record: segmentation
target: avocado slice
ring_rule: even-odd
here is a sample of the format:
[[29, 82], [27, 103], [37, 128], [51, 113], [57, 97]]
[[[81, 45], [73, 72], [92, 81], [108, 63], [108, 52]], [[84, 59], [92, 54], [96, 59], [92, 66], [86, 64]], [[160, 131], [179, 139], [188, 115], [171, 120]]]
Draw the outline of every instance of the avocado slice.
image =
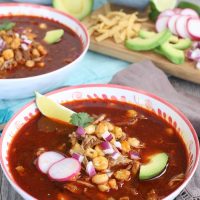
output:
[[53, 7], [59, 10], [70, 14], [80, 20], [84, 18], [85, 17], [90, 14], [93, 8], [94, 0], [53, 0]]
[[146, 164], [144, 164], [140, 166], [139, 177], [140, 180], [147, 180], [155, 177], [161, 174], [166, 167], [169, 159], [167, 154], [165, 153], [157, 153], [159, 154], [155, 154], [150, 157], [150, 161]]
[[169, 59], [172, 63], [176, 64], [180, 64], [184, 63], [185, 59], [184, 51], [174, 48], [173, 45], [168, 42], [167, 42], [163, 44], [155, 50], [154, 51], [164, 56]]
[[[144, 39], [149, 38], [150, 38], [156, 35], [156, 32], [152, 31], [141, 30], [139, 33], [139, 36]], [[172, 35], [169, 39], [169, 42], [173, 43], [177, 43], [179, 40], [180, 39], [176, 36]]]
[[168, 29], [167, 29], [163, 31], [150, 38], [144, 39], [137, 37], [139, 38], [130, 39], [126, 40], [125, 45], [128, 49], [136, 51], [144, 51], [151, 50], [159, 46], [167, 41], [168, 41], [172, 34], [171, 33]]
[[190, 46], [191, 48], [192, 42], [189, 38], [185, 38], [187, 39], [179, 39], [179, 41], [177, 43], [172, 45], [173, 47], [180, 50], [184, 50], [189, 48]]
[[46, 32], [46, 34], [44, 38], [44, 41], [49, 44], [51, 44], [56, 43], [60, 41], [62, 36], [64, 35], [64, 30], [62, 29], [55, 29], [57, 30], [53, 30]]

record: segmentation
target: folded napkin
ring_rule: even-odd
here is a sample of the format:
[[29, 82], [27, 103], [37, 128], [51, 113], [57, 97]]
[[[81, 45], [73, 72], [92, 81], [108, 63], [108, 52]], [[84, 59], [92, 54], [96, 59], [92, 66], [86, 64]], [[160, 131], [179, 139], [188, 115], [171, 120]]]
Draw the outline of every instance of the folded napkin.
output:
[[[150, 61], [143, 61], [139, 63], [136, 63], [125, 69], [117, 73], [113, 78], [110, 83], [115, 84], [123, 85], [132, 87], [147, 91], [152, 93], [163, 98], [181, 110], [189, 119], [193, 125], [199, 136], [200, 136], [200, 98], [196, 97], [190, 95], [177, 92], [168, 80], [167, 76]], [[177, 200], [200, 200], [200, 163], [197, 170], [197, 171], [188, 185], [181, 193], [177, 198]]]

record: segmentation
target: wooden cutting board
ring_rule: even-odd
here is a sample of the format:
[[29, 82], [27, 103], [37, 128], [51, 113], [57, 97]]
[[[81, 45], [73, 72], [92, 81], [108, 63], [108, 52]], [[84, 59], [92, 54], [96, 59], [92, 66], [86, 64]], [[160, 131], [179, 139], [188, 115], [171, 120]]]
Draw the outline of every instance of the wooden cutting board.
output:
[[[147, 52], [139, 52], [131, 51], [125, 48], [124, 44], [116, 44], [112, 39], [108, 39], [101, 42], [96, 42], [94, 38], [94, 37], [91, 36], [91, 40], [89, 49], [95, 52], [121, 59], [127, 61], [132, 62], [136, 62], [141, 61], [145, 59], [149, 59], [153, 61], [156, 65], [167, 73], [185, 80], [200, 84], [200, 70], [196, 69], [195, 67], [195, 63], [191, 61], [187, 60], [186, 60], [184, 64], [178, 65], [172, 63], [165, 58], [159, 55], [149, 51]], [[108, 4], [93, 12], [92, 15], [101, 14], [105, 14], [110, 8]], [[154, 30], [154, 24], [150, 21], [143, 23], [143, 28], [146, 28]], [[90, 16], [83, 20], [83, 23], [87, 26], [91, 21]], [[112, 10], [119, 10], [119, 7], [113, 6], [111, 6], [111, 11]], [[143, 16], [147, 15], [146, 13], [142, 13]]]

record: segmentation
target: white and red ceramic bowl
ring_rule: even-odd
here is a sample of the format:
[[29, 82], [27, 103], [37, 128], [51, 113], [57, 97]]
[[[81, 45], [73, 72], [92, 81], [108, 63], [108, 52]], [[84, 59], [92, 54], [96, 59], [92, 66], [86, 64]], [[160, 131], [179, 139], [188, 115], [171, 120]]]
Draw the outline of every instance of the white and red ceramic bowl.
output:
[[44, 74], [36, 76], [26, 78], [4, 79], [0, 79], [0, 99], [17, 99], [22, 98], [29, 97], [34, 95], [34, 91], [46, 92], [56, 88], [60, 86], [67, 78], [72, 70], [76, 70], [79, 66], [81, 60], [87, 51], [89, 46], [89, 37], [86, 28], [78, 20], [71, 16], [62, 12], [56, 10], [50, 7], [32, 4], [10, 3], [0, 3], [0, 18], [3, 16], [15, 16], [19, 15], [26, 16], [32, 16], [43, 17], [48, 19], [52, 19], [59, 22], [64, 25], [65, 25], [74, 31], [80, 38], [83, 44], [83, 51], [79, 57], [71, 63], [61, 68], [51, 72]]
[[[162, 99], [146, 92], [141, 91], [127, 87], [120, 86], [114, 85], [100, 85], [87, 85], [65, 88], [51, 92], [48, 95], [50, 98], [59, 103], [63, 103], [68, 101], [84, 99], [114, 99], [118, 101], [128, 102], [137, 105], [153, 112], [161, 117], [171, 124], [178, 131], [180, 135], [183, 139], [187, 147], [189, 155], [189, 165], [186, 174], [186, 179], [175, 191], [165, 198], [165, 200], [171, 200], [175, 198], [183, 189], [188, 183], [192, 177], [197, 167], [198, 162], [199, 158], [199, 144], [197, 135], [191, 124], [185, 116], [176, 108]], [[9, 169], [8, 156], [8, 151], [13, 137], [17, 134], [21, 127], [25, 124], [34, 116], [39, 112], [34, 102], [32, 101], [18, 112], [9, 122], [5, 128], [2, 135], [0, 146], [0, 153], [1, 165], [4, 173], [11, 184], [15, 189], [24, 199], [29, 200], [35, 199], [19, 187], [13, 178], [11, 173]]]

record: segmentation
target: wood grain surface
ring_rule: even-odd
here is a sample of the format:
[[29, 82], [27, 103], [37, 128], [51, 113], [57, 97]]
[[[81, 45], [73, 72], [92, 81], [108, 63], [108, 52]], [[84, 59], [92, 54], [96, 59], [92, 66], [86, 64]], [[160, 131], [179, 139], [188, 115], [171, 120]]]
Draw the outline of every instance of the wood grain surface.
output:
[[[89, 49], [95, 52], [114, 57], [127, 61], [132, 62], [136, 62], [145, 59], [143, 58], [153, 60], [156, 65], [167, 73], [185, 80], [188, 80], [192, 82], [200, 84], [200, 70], [196, 69], [195, 66], [195, 62], [191, 61], [189, 61], [186, 57], [185, 63], [178, 65], [172, 63], [166, 59], [166, 58], [151, 51], [145, 52], [138, 52], [129, 50], [125, 47], [123, 43], [121, 44], [117, 44], [111, 39], [110, 38], [100, 42], [97, 42], [93, 36], [91, 36], [91, 40]], [[106, 5], [93, 12], [92, 15], [103, 14], [104, 14], [108, 11], [109, 7], [110, 6]], [[153, 31], [155, 26], [151, 21], [149, 21], [142, 24], [142, 28]], [[82, 22], [87, 26], [92, 23], [90, 22], [92, 21], [90, 17], [88, 17]], [[121, 8], [112, 5], [110, 8], [112, 10], [120, 10]], [[148, 16], [145, 12], [140, 15], [144, 16]], [[130, 9], [126, 10], [128, 12], [130, 12]]]

